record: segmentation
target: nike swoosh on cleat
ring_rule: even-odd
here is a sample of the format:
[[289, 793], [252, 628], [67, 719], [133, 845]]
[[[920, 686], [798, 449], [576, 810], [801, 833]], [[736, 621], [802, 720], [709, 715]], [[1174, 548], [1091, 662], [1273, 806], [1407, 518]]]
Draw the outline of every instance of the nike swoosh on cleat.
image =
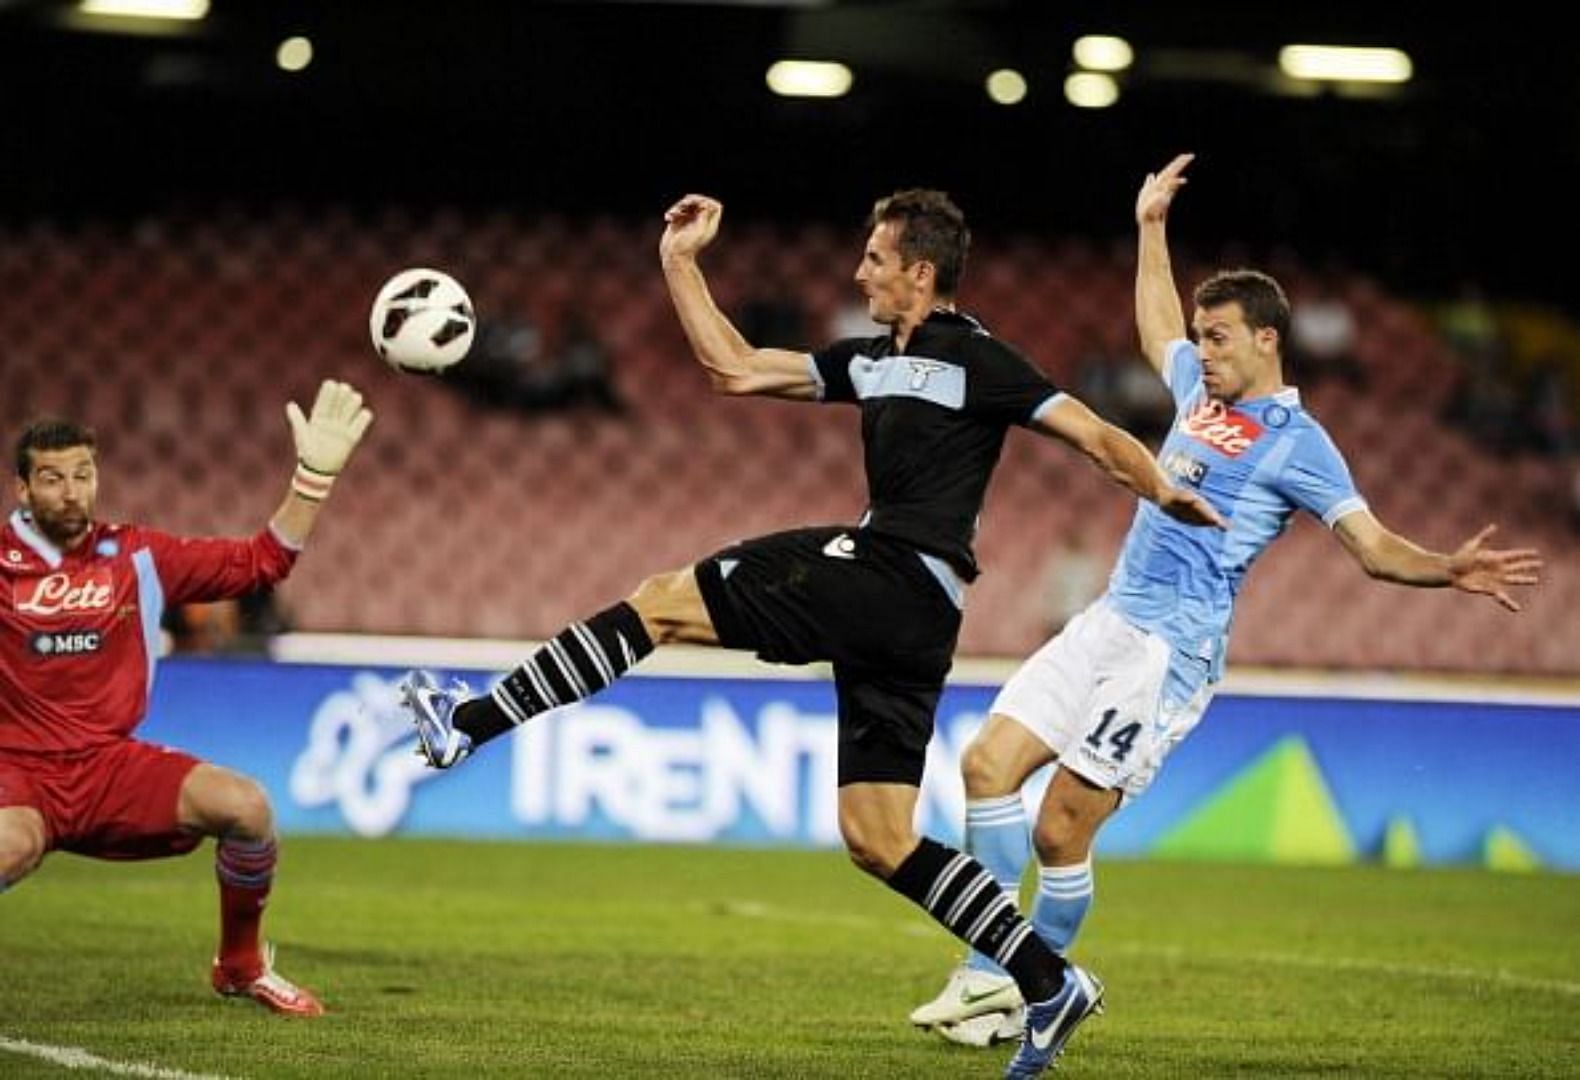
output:
[[963, 1005], [969, 1006], [1000, 994], [1007, 987], [999, 987], [974, 994], [968, 989], [961, 990], [960, 1000]]
[[1033, 1029], [1030, 1036], [1032, 1045], [1039, 1050], [1046, 1050], [1051, 1044], [1057, 1023], [1040, 1030]]

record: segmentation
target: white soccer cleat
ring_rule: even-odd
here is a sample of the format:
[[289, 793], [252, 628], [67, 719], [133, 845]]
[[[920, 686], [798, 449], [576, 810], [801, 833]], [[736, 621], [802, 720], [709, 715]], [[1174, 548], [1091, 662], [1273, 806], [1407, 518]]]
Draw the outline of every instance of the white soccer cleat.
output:
[[961, 1045], [977, 1048], [986, 1048], [1020, 1039], [1024, 1031], [1025, 1013], [1024, 1006], [1020, 1006], [1006, 1012], [988, 1013], [955, 1023], [937, 1025], [936, 1030], [945, 1040]]
[[1021, 993], [1012, 977], [973, 969], [963, 963], [951, 973], [945, 986], [937, 997], [914, 1010], [910, 1015], [910, 1022], [919, 1027], [932, 1028], [947, 1024], [957, 1024], [989, 1013], [1007, 1013], [1023, 1005]]
[[431, 767], [438, 769], [449, 768], [469, 755], [473, 747], [471, 737], [453, 726], [453, 715], [456, 708], [470, 693], [465, 683], [455, 679], [449, 688], [440, 688], [428, 672], [414, 669], [399, 682], [401, 701], [414, 725], [418, 738], [418, 752]]

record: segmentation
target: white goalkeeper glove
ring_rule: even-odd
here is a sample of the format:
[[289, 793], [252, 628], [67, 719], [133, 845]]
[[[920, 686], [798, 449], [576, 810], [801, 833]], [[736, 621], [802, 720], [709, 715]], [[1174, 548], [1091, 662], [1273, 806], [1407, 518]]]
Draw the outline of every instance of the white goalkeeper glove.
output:
[[371, 423], [374, 415], [363, 404], [362, 395], [350, 385], [332, 380], [324, 380], [320, 386], [310, 414], [306, 417], [295, 402], [287, 403], [286, 412], [295, 443], [298, 466], [291, 485], [298, 495], [314, 501], [323, 499]]

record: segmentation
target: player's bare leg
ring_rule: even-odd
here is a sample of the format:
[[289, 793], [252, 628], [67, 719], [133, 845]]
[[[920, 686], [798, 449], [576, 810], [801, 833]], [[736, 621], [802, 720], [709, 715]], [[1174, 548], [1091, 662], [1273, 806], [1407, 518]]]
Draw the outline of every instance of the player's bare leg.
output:
[[18, 883], [37, 868], [46, 853], [47, 834], [43, 817], [35, 808], [24, 806], [0, 807], [0, 893]]
[[261, 940], [261, 919], [272, 885], [277, 853], [272, 811], [265, 791], [251, 779], [219, 766], [202, 764], [190, 771], [181, 789], [177, 820], [184, 829], [216, 837], [216, 876], [219, 884], [221, 925], [219, 949], [212, 966], [211, 981], [215, 991], [225, 996], [250, 999], [279, 1014], [302, 1017], [322, 1015], [324, 1007], [311, 992], [290, 982], [273, 970], [272, 951]]

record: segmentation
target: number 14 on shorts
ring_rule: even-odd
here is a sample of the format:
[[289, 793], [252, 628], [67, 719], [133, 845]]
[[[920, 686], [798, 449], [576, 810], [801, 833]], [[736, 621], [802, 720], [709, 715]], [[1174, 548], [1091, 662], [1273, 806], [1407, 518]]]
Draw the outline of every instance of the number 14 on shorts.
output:
[[1109, 747], [1107, 754], [1115, 763], [1122, 763], [1130, 753], [1142, 726], [1138, 720], [1114, 726], [1120, 712], [1116, 707], [1104, 710], [1098, 725], [1085, 736], [1085, 743], [1100, 754], [1104, 752], [1105, 739]]

